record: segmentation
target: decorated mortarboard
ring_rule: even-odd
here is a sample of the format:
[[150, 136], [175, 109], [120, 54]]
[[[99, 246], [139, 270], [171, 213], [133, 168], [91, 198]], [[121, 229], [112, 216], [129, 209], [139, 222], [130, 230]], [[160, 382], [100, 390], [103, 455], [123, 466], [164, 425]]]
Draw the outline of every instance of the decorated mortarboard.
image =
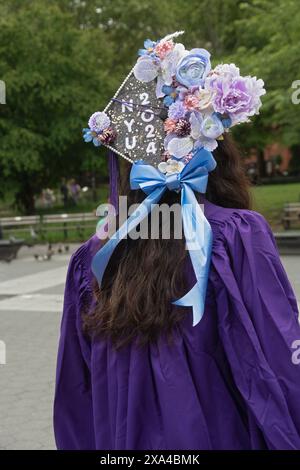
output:
[[[126, 222], [93, 258], [92, 269], [100, 285], [106, 267], [116, 246], [152, 209], [166, 190], [181, 191], [182, 215], [185, 236], [196, 278], [196, 284], [185, 296], [173, 303], [177, 305], [193, 307], [193, 325], [197, 324], [203, 315], [211, 252], [212, 234], [210, 226], [198, 204], [194, 192], [206, 193], [208, 174], [216, 165], [212, 153], [231, 127], [250, 120], [252, 116], [259, 113], [261, 97], [265, 92], [263, 80], [254, 77], [241, 75], [239, 68], [232, 64], [221, 64], [212, 69], [208, 50], [202, 48], [186, 49], [182, 43], [176, 43], [174, 39], [181, 35], [182, 31], [167, 36], [157, 41], [146, 40], [143, 48], [138, 51], [138, 60], [104, 110], [95, 112], [88, 121], [88, 128], [83, 129], [84, 140], [98, 146], [103, 145], [133, 164], [130, 177], [131, 189], [142, 189], [147, 197]], [[192, 214], [187, 208], [192, 208]]]

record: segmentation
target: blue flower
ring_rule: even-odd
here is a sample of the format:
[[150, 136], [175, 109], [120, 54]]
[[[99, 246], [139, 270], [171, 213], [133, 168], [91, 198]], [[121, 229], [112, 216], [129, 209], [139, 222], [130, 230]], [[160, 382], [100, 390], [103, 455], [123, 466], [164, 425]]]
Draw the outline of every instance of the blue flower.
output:
[[230, 127], [232, 123], [232, 119], [228, 116], [220, 113], [215, 113], [216, 115], [221, 121], [225, 129]]
[[146, 39], [144, 42], [144, 49], [139, 49], [138, 51], [138, 55], [140, 56], [149, 55], [153, 57], [155, 56], [155, 54], [154, 49], [157, 43], [149, 39]]
[[168, 107], [175, 102], [176, 99], [178, 95], [176, 88], [168, 85], [163, 85], [162, 90], [162, 92], [166, 95], [163, 100], [164, 105]]
[[176, 77], [177, 81], [189, 88], [193, 86], [201, 86], [204, 84], [204, 80], [211, 68], [210, 59], [210, 54], [207, 50], [203, 49], [192, 49], [189, 53], [180, 60], [176, 68]]
[[91, 142], [97, 147], [101, 145], [101, 142], [98, 140], [97, 135], [98, 137], [97, 133], [88, 128], [83, 128], [85, 129], [82, 129], [83, 134], [83, 138], [86, 143]]

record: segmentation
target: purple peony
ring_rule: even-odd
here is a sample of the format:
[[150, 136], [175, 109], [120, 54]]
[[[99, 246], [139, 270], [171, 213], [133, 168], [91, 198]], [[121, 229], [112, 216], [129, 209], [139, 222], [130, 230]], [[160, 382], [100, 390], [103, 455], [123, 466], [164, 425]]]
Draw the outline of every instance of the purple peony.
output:
[[212, 103], [215, 111], [219, 113], [229, 115], [232, 121], [232, 125], [247, 121], [250, 116], [257, 114], [261, 104], [260, 96], [266, 93], [263, 80], [248, 76], [244, 77], [240, 76], [237, 68], [229, 70], [229, 66], [227, 64], [218, 67], [218, 71], [214, 71], [207, 79], [205, 85], [212, 93], [213, 97]]

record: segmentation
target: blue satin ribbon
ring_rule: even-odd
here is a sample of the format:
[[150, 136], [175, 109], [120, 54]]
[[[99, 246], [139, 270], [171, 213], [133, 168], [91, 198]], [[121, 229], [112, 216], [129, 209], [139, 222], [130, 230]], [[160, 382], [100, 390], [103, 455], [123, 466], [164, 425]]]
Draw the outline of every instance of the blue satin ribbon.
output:
[[159, 201], [166, 190], [181, 191], [181, 201], [183, 226], [186, 243], [196, 278], [196, 282], [192, 289], [181, 298], [173, 302], [172, 304], [187, 307], [193, 307], [193, 326], [200, 322], [204, 312], [205, 298], [209, 272], [212, 244], [212, 230], [196, 198], [194, 191], [205, 194], [208, 180], [208, 173], [216, 167], [216, 163], [211, 153], [203, 148], [198, 150], [190, 161], [179, 174], [165, 175], [154, 167], [141, 161], [133, 164], [130, 176], [131, 189], [142, 189], [147, 196], [144, 200], [115, 233], [94, 256], [92, 262], [92, 270], [100, 286], [110, 258], [118, 243], [148, 215]]

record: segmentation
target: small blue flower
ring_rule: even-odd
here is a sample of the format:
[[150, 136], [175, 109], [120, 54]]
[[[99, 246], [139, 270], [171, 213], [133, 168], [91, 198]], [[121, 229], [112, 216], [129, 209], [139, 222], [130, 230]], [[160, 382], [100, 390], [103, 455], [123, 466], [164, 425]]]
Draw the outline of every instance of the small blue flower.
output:
[[217, 116], [221, 121], [225, 129], [230, 127], [232, 123], [232, 119], [228, 116], [220, 113], [215, 113]]
[[154, 49], [157, 43], [149, 39], [146, 39], [144, 42], [144, 49], [139, 49], [138, 51], [138, 55], [141, 56], [148, 55], [152, 57], [156, 56], [155, 55]]
[[178, 95], [176, 88], [168, 85], [163, 85], [162, 90], [162, 92], [166, 95], [163, 100], [164, 105], [167, 107], [168, 107], [174, 103]]
[[97, 138], [97, 133], [88, 128], [83, 128], [85, 129], [82, 129], [83, 134], [83, 138], [86, 143], [91, 142], [93, 142], [94, 146], [98, 147], [99, 145], [100, 147], [101, 143]]

